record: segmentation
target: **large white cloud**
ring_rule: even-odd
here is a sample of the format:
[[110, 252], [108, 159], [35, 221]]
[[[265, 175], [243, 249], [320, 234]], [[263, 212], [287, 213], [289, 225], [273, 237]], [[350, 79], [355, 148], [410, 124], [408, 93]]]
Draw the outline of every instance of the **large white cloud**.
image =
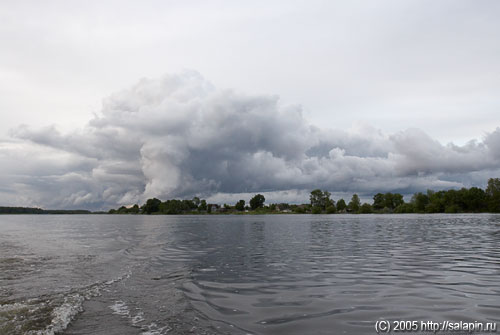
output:
[[449, 188], [484, 184], [489, 176], [497, 176], [500, 171], [500, 127], [481, 141], [472, 141], [463, 146], [442, 145], [418, 129], [409, 129], [389, 136], [369, 126], [358, 125], [348, 130], [320, 129], [305, 121], [299, 106], [281, 106], [278, 96], [250, 96], [228, 90], [219, 90], [195, 72], [188, 71], [152, 80], [144, 79], [130, 89], [112, 95], [104, 101], [101, 113], [79, 130], [63, 134], [54, 126], [34, 129], [22, 125], [11, 132], [13, 141], [0, 143], [1, 175], [0, 201], [10, 205], [36, 205], [55, 208], [100, 208], [140, 202], [154, 196], [164, 199], [173, 197], [212, 196], [216, 199], [227, 199], [257, 192], [268, 192], [276, 201], [280, 194], [286, 199], [294, 199], [317, 187], [336, 192], [357, 192], [367, 196], [380, 191], [395, 191], [405, 193], [432, 188]]

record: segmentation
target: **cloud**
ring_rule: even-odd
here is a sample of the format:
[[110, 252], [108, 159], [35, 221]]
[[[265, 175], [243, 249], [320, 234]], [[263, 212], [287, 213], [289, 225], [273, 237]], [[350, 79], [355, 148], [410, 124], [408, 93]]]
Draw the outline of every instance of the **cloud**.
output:
[[500, 142], [500, 128], [494, 132], [487, 135], [483, 143], [477, 143], [477, 141], [471, 141], [463, 146], [457, 146], [452, 143], [445, 146], [434, 140], [420, 130], [416, 129], [410, 129], [392, 136], [392, 140], [395, 145], [397, 155], [396, 160], [396, 170], [402, 175], [442, 173], [451, 173], [449, 174], [477, 171], [488, 169], [498, 169], [499, 165], [498, 154], [500, 148], [497, 147]]
[[482, 142], [472, 141], [462, 146], [441, 144], [418, 129], [408, 129], [389, 136], [368, 125], [358, 124], [347, 130], [321, 129], [312, 125], [303, 117], [300, 106], [283, 106], [277, 96], [251, 96], [229, 90], [219, 90], [195, 71], [187, 71], [157, 79], [143, 79], [129, 89], [116, 93], [105, 99], [101, 112], [80, 129], [67, 133], [59, 133], [56, 126], [34, 129], [22, 125], [11, 131], [12, 141], [0, 143], [2, 186], [0, 193], [0, 202], [19, 205], [37, 205], [54, 208], [85, 208], [98, 209], [143, 202], [150, 197], [168, 198], [200, 196], [227, 200], [258, 192], [265, 192], [275, 201], [291, 199], [307, 201], [307, 192], [314, 188], [326, 189], [334, 193], [358, 193], [369, 197], [375, 192], [392, 191], [408, 193], [429, 188], [442, 189], [484, 184], [489, 176], [494, 177], [500, 172], [500, 128], [486, 135]]

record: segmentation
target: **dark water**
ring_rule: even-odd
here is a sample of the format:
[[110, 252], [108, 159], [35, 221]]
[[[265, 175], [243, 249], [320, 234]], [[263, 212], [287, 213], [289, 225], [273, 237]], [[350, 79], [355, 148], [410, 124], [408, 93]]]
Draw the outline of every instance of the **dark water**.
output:
[[374, 324], [378, 319], [500, 322], [500, 215], [338, 215], [322, 216], [294, 215], [272, 216], [39, 216], [0, 216], [0, 334], [187, 334], [375, 334]]

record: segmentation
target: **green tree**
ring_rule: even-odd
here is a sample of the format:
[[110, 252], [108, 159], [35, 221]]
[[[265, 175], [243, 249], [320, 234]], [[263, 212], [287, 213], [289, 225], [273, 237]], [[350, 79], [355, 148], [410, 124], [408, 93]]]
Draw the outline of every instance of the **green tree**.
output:
[[359, 212], [359, 211], [361, 204], [359, 197], [356, 193], [352, 197], [350, 202], [349, 203], [348, 208], [351, 212], [355, 213]]
[[294, 206], [296, 207], [292, 207], [292, 211], [299, 214], [303, 214], [306, 213], [306, 209], [304, 207], [300, 206]]
[[198, 208], [199, 211], [207, 211], [207, 203], [205, 199], [201, 200], [199, 205]]
[[139, 213], [140, 209], [138, 205], [139, 204], [134, 204], [129, 210], [129, 212], [135, 214]]
[[415, 212], [419, 212], [421, 213], [425, 212], [426, 207], [429, 202], [429, 197], [425, 194], [418, 192], [413, 195], [411, 202], [413, 203]]
[[393, 203], [394, 199], [393, 200], [394, 196], [391, 192], [387, 192], [389, 193], [385, 193], [384, 198], [384, 207], [389, 209], [390, 210], [391, 210], [395, 207]]
[[328, 214], [332, 214], [336, 213], [336, 209], [334, 204], [327, 206], [326, 209], [326, 213]]
[[391, 212], [397, 207], [403, 204], [404, 203], [402, 194], [396, 193], [391, 193], [389, 192], [384, 194], [380, 193], [377, 193], [373, 198], [374, 200], [373, 205], [373, 209], [379, 211], [386, 209], [386, 211]]
[[180, 200], [176, 199], [172, 199], [161, 203], [159, 207], [160, 207], [160, 212], [164, 214], [174, 215], [175, 214], [180, 214], [186, 211], [190, 211], [190, 203], [191, 201]]
[[161, 204], [161, 200], [160, 200], [156, 198], [151, 198], [153, 199], [148, 199], [146, 202], [142, 207], [142, 212], [145, 213], [150, 214], [154, 212], [158, 212], [159, 210], [159, 205]]
[[[444, 212], [446, 205], [452, 205], [453, 194], [448, 194], [448, 199], [444, 198], [447, 192], [441, 191], [435, 192], [431, 190], [427, 190], [427, 202], [424, 207], [425, 213], [439, 213]], [[422, 198], [424, 202], [425, 202], [425, 198]]]
[[466, 189], [462, 188], [461, 190], [452, 190], [435, 192], [441, 194], [442, 199], [441, 204], [442, 202], [442, 211], [449, 213], [453, 213], [464, 212], [466, 209], [465, 199], [466, 193]]
[[182, 210], [184, 211], [188, 211], [194, 209], [198, 208], [197, 207], [192, 200], [182, 200]]
[[264, 206], [265, 198], [263, 195], [260, 194], [256, 194], [250, 201], [250, 206], [252, 210], [263, 207]]
[[319, 206], [314, 206], [313, 208], [312, 206], [311, 213], [314, 214], [321, 214], [322, 210]]
[[385, 206], [385, 198], [384, 194], [380, 193], [378, 193], [374, 195], [373, 200], [374, 200], [373, 204], [373, 208], [376, 210], [382, 210]]
[[359, 212], [363, 214], [368, 214], [373, 212], [372, 207], [371, 205], [367, 203], [363, 203], [360, 207]]
[[467, 190], [465, 197], [466, 211], [471, 212], [482, 212], [487, 210], [488, 204], [488, 197], [485, 191], [479, 188], [475, 187], [471, 187], [471, 188]]
[[413, 213], [415, 212], [414, 205], [413, 203], [403, 203], [403, 204], [395, 208], [394, 213]]
[[331, 193], [327, 191], [321, 191], [320, 189], [316, 189], [310, 192], [310, 202], [312, 207], [318, 207], [322, 211], [326, 209], [326, 207], [333, 205], [333, 203], [331, 199], [330, 200]]
[[244, 211], [245, 207], [245, 200], [239, 200], [235, 205], [235, 209], [239, 211]]
[[492, 212], [500, 212], [500, 178], [490, 178], [488, 181], [488, 185], [486, 190], [486, 194], [488, 198], [488, 210]]
[[344, 212], [347, 208], [347, 206], [344, 199], [343, 200], [342, 198], [337, 201], [337, 205], [336, 207], [337, 211], [342, 212]]
[[403, 204], [404, 204], [404, 200], [403, 195], [398, 193], [394, 193], [392, 197], [392, 204], [391, 209], [394, 209], [399, 206]]
[[118, 214], [125, 214], [129, 211], [128, 210], [125, 206], [121, 206], [118, 210]]

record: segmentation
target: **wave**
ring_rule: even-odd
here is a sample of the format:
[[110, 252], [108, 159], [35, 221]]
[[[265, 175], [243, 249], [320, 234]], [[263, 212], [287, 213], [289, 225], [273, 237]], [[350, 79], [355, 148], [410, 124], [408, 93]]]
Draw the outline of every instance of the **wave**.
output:
[[4, 334], [47, 335], [54, 335], [60, 333], [66, 329], [70, 323], [79, 313], [83, 312], [83, 305], [85, 301], [101, 295], [102, 290], [115, 283], [123, 280], [129, 277], [130, 272], [105, 282], [97, 283], [84, 287], [73, 289], [67, 292], [41, 296], [33, 298], [15, 301], [0, 302], [0, 333]]

